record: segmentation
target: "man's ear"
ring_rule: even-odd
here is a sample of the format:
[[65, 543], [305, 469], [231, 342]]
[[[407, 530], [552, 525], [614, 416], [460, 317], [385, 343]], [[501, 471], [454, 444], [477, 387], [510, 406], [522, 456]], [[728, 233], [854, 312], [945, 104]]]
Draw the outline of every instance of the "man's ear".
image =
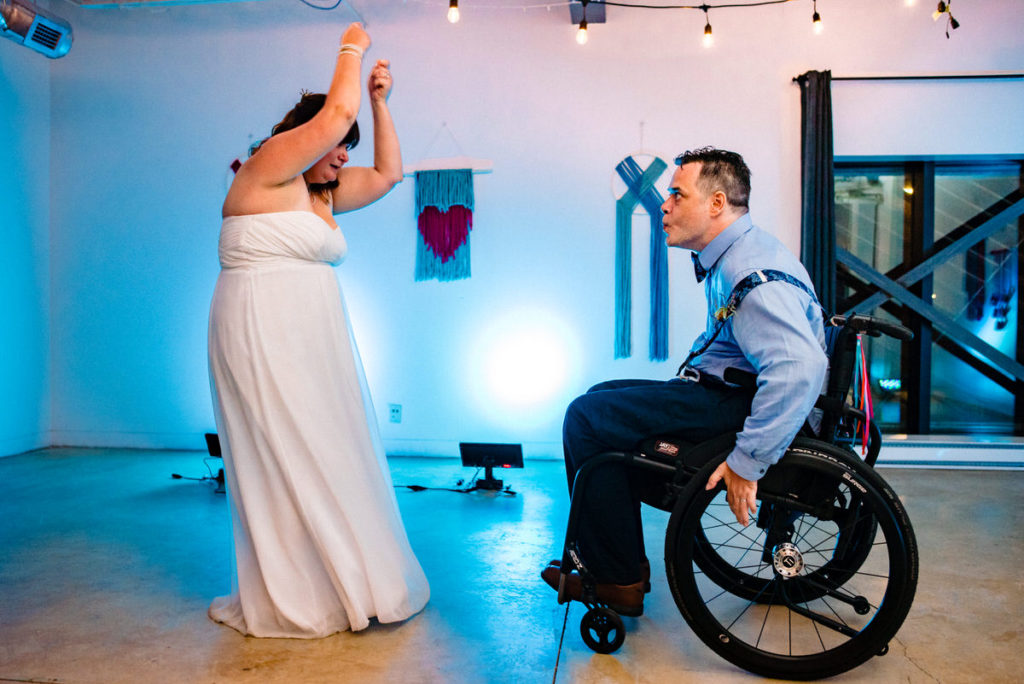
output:
[[720, 190], [713, 193], [710, 199], [710, 212], [712, 217], [716, 218], [728, 207], [728, 201], [724, 192]]

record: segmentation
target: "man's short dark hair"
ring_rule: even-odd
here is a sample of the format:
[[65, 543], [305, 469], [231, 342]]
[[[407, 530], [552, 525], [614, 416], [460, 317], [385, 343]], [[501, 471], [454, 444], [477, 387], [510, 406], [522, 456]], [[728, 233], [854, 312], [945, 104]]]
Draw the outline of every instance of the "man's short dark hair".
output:
[[750, 170], [740, 154], [711, 147], [705, 147], [686, 151], [675, 158], [675, 163], [680, 166], [690, 163], [701, 162], [701, 169], [697, 181], [697, 186], [706, 196], [720, 189], [725, 195], [729, 204], [735, 207], [749, 208], [750, 182]]

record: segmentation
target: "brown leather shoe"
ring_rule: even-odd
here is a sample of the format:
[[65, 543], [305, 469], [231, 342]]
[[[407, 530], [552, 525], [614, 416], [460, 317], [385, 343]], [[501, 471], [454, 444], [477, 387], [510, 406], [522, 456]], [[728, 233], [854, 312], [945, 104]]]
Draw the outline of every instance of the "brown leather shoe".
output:
[[[643, 583], [643, 587], [644, 593], [651, 593], [650, 573], [651, 574], [649, 561], [645, 558], [641, 564], [641, 579]], [[549, 561], [548, 565], [560, 569], [561, 565], [561, 559], [554, 559]]]
[[[596, 595], [597, 601], [607, 606], [621, 615], [633, 617], [641, 616], [643, 612], [643, 581], [628, 585], [620, 585], [608, 583], [596, 583]], [[565, 577], [565, 595], [572, 600], [581, 601], [583, 595], [582, 580], [579, 574], [574, 570]], [[541, 573], [542, 579], [557, 592], [561, 575], [560, 568], [549, 564]]]

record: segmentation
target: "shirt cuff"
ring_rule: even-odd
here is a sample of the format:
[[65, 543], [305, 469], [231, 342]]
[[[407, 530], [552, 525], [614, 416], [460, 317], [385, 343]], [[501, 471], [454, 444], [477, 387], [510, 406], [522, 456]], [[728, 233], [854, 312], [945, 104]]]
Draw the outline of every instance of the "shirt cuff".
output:
[[755, 481], [764, 476], [770, 464], [765, 463], [756, 459], [736, 447], [729, 455], [725, 461], [732, 471], [744, 479]]

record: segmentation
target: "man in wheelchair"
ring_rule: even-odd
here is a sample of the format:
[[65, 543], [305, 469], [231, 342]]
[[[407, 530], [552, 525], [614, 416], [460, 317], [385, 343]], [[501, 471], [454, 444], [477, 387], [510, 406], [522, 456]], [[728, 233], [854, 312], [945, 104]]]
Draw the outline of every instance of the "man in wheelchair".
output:
[[[610, 451], [632, 451], [646, 438], [669, 435], [694, 444], [725, 433], [737, 433], [734, 449], [705, 483], [708, 490], [724, 484], [729, 507], [739, 523], [746, 526], [757, 509], [758, 480], [779, 460], [810, 415], [824, 384], [827, 367], [822, 313], [805, 268], [777, 238], [752, 224], [749, 214], [750, 171], [740, 154], [704, 147], [678, 156], [667, 199], [662, 206], [667, 245], [691, 250], [697, 280], [704, 283], [708, 310], [706, 329], [695, 342], [677, 377], [667, 380], [616, 380], [598, 384], [569, 404], [563, 427], [564, 453], [570, 496], [578, 470], [591, 458]], [[649, 590], [649, 570], [643, 541], [639, 507], [647, 484], [646, 475], [619, 461], [592, 469], [580, 503], [577, 547], [596, 583], [596, 599], [622, 615], [642, 615], [644, 592]], [[563, 577], [559, 559], [541, 571], [544, 581], [557, 591], [561, 581], [566, 598], [581, 601], [584, 584], [575, 570]], [[725, 369], [737, 369], [756, 381], [736, 383], [736, 373]]]

